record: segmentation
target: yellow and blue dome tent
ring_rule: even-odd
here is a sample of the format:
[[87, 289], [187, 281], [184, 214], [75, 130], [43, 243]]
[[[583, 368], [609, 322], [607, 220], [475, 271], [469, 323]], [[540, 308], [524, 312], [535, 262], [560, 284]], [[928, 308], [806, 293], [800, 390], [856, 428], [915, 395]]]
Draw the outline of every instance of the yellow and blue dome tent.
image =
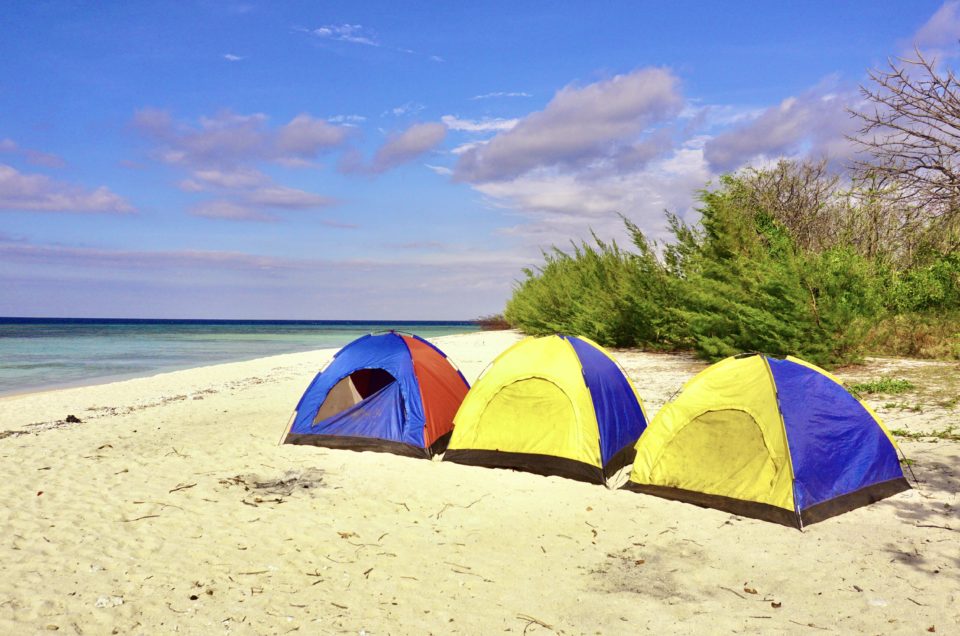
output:
[[453, 434], [443, 459], [466, 464], [523, 470], [540, 474], [562, 476], [595, 483], [604, 483], [633, 460], [634, 445], [647, 424], [641, 400], [618, 364], [600, 346], [586, 338], [556, 335], [538, 338], [528, 337], [502, 353], [489, 367], [466, 396], [455, 417]]
[[639, 441], [628, 489], [800, 527], [909, 489], [899, 464], [897, 444], [873, 411], [843, 387], [840, 381], [824, 370], [794, 357], [779, 359], [754, 353], [724, 359], [703, 371], [687, 383], [677, 398], [663, 407]]

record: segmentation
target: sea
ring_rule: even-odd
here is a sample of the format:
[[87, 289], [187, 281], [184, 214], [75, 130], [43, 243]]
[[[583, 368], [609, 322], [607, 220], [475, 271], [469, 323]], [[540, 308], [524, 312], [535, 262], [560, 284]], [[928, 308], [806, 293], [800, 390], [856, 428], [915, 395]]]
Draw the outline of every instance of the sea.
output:
[[364, 334], [392, 330], [415, 334], [425, 338], [476, 331], [480, 326], [469, 321], [280, 321], [13, 318], [0, 317], [0, 397], [42, 390], [94, 384], [219, 363], [248, 360], [266, 356], [325, 348], [338, 348]]

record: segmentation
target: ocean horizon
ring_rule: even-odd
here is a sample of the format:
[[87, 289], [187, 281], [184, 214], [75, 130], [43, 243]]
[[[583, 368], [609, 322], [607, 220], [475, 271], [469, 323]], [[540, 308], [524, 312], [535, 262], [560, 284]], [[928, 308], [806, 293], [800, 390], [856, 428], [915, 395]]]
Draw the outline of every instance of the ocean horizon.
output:
[[0, 396], [4, 396], [142, 377], [164, 372], [324, 348], [337, 348], [366, 333], [391, 330], [403, 331], [427, 338], [476, 331], [480, 327], [475, 321], [371, 320], [268, 320], [210, 319], [83, 318], [0, 317]]

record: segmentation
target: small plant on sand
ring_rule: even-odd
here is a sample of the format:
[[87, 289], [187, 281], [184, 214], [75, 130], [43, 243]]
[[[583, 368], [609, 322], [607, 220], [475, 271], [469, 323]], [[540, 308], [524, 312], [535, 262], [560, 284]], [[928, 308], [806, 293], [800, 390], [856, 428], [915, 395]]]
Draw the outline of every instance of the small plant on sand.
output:
[[885, 377], [857, 383], [849, 386], [849, 389], [856, 393], [863, 394], [882, 394], [891, 395], [898, 394], [910, 391], [917, 387], [910, 380]]
[[960, 433], [957, 432], [957, 426], [951, 425], [940, 430], [928, 431], [911, 431], [904, 429], [891, 429], [890, 433], [898, 437], [916, 440], [923, 439], [935, 439], [951, 441], [960, 441]]

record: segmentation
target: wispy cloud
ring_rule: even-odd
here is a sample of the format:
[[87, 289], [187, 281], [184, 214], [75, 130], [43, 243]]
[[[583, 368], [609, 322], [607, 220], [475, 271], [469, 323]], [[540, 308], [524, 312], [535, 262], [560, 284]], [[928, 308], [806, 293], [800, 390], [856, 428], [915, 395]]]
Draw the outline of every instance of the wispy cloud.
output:
[[193, 216], [222, 220], [241, 221], [253, 221], [270, 222], [277, 221], [278, 217], [251, 208], [232, 201], [224, 200], [212, 200], [202, 202], [193, 206], [190, 212]]
[[441, 116], [441, 120], [450, 130], [472, 132], [498, 132], [512, 129], [520, 121], [516, 119], [493, 118], [473, 119], [464, 119], [449, 115]]
[[56, 155], [28, 148], [23, 148], [10, 138], [0, 139], [0, 153], [12, 154], [23, 157], [29, 164], [42, 167], [53, 168], [63, 168], [66, 164], [64, 159]]
[[237, 62], [241, 61], [245, 59], [245, 57], [236, 55], [231, 53], [226, 53], [221, 56], [226, 60], [232, 62]]
[[347, 125], [363, 123], [367, 119], [365, 116], [353, 114], [349, 114], [347, 115], [338, 115], [327, 118], [330, 123], [339, 123]]
[[382, 116], [391, 115], [397, 117], [412, 115], [419, 113], [425, 109], [425, 105], [415, 102], [409, 102], [387, 110], [382, 113]]
[[25, 174], [8, 165], [0, 164], [0, 210], [14, 211], [123, 214], [134, 212], [134, 207], [122, 197], [104, 186], [91, 190], [72, 184], [53, 179], [45, 175], [37, 174]]
[[358, 24], [340, 24], [338, 25], [327, 25], [311, 30], [310, 33], [320, 38], [369, 46], [378, 47], [381, 45], [377, 38], [376, 34]]
[[484, 94], [476, 95], [470, 98], [472, 100], [480, 100], [498, 98], [515, 98], [520, 97], [527, 98], [532, 97], [532, 94], [525, 92], [511, 92], [499, 91], [497, 92], [492, 92]]
[[[537, 260], [515, 252], [434, 248], [428, 243], [394, 251], [382, 250], [379, 258], [298, 258], [201, 249], [121, 250], [95, 246], [62, 245], [5, 241], [0, 236], [0, 283], [6, 291], [26, 290], [17, 298], [10, 294], [0, 294], [0, 315], [16, 309], [44, 316], [67, 303], [81, 313], [91, 305], [83, 299], [98, 298], [95, 310], [127, 314], [134, 305], [145, 315], [160, 317], [235, 317], [238, 299], [250, 302], [251, 318], [289, 318], [293, 316], [335, 318], [398, 319], [408, 317], [470, 318], [490, 311], [499, 304], [520, 267], [531, 265]], [[452, 308], [450, 294], [467, 292], [465, 297]], [[358, 296], [356, 289], [368, 292]]]
[[443, 176], [452, 176], [453, 172], [451, 168], [429, 164], [424, 164], [425, 166], [436, 174]]

